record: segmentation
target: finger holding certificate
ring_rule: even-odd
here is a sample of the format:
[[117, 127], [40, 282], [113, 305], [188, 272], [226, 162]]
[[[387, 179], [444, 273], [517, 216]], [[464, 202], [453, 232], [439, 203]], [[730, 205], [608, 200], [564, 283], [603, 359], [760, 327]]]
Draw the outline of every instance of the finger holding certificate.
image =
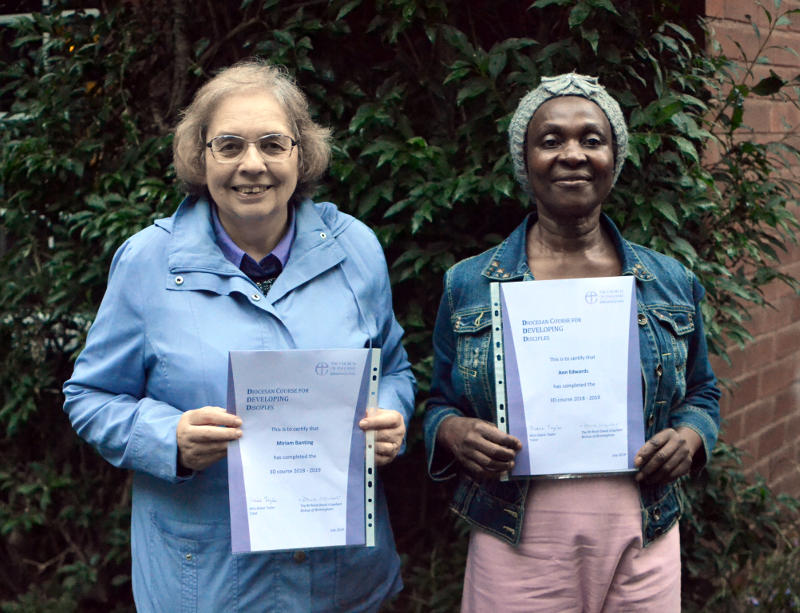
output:
[[694, 274], [673, 259], [626, 240], [602, 208], [626, 160], [628, 134], [622, 109], [595, 77], [571, 73], [542, 78], [541, 84], [521, 99], [509, 126], [509, 153], [517, 179], [533, 210], [502, 243], [448, 269], [435, 327], [433, 376], [424, 422], [429, 475], [436, 480], [458, 479], [451, 508], [472, 525], [461, 605], [462, 613], [490, 611], [655, 610], [676, 613], [680, 610], [680, 477], [705, 465], [715, 444], [719, 422], [719, 389], [709, 363], [700, 305], [704, 291]]
[[399, 411], [384, 409], [379, 407], [368, 409], [366, 417], [359, 422], [359, 427], [367, 433], [373, 432], [375, 461], [376, 466], [384, 466], [390, 463], [400, 453], [405, 438], [406, 428], [404, 417]]

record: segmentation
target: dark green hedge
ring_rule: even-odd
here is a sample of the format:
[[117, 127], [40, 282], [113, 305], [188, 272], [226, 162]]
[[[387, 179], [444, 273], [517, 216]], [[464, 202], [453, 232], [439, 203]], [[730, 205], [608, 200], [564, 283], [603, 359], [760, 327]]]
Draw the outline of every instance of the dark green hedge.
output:
[[[130, 608], [128, 536], [129, 476], [108, 466], [73, 434], [61, 410], [61, 389], [102, 295], [111, 254], [127, 236], [173, 210], [181, 196], [170, 163], [170, 128], [196, 88], [216, 70], [246, 56], [263, 56], [288, 67], [310, 98], [316, 119], [334, 128], [334, 159], [319, 196], [330, 199], [374, 227], [385, 246], [391, 267], [396, 303], [424, 400], [431, 366], [430, 335], [446, 267], [493, 244], [517, 224], [529, 206], [513, 181], [505, 144], [505, 128], [519, 98], [545, 75], [571, 70], [598, 75], [624, 107], [632, 133], [630, 159], [606, 208], [629, 238], [679, 258], [697, 272], [710, 294], [704, 310], [711, 347], [719, 353], [731, 341], [745, 341], [747, 310], [764, 303], [761, 287], [776, 278], [795, 283], [774, 270], [777, 256], [798, 227], [790, 211], [797, 187], [783, 170], [798, 159], [798, 151], [785, 143], [761, 144], [733, 137], [746, 131], [743, 101], [755, 96], [773, 96], [798, 103], [795, 87], [775, 75], [756, 83], [750, 71], [759, 58], [741, 68], [705, 52], [705, 31], [688, 3], [650, 0], [426, 1], [419, 0], [243, 1], [238, 8], [229, 3], [176, 1], [111, 4], [98, 18], [52, 12], [1, 30], [0, 109], [10, 111], [0, 121], [0, 214], [5, 252], [0, 263], [0, 595], [3, 611], [110, 611]], [[405, 557], [407, 590], [393, 608], [397, 611], [452, 611], [458, 602], [464, 551], [463, 527], [456, 526], [446, 512], [447, 489], [427, 482], [418, 425], [412, 425], [409, 455], [385, 471], [399, 545]], [[692, 539], [685, 553], [686, 603], [747, 595], [731, 578], [781, 543], [778, 500], [765, 488], [758, 490], [766, 520], [750, 527], [752, 539], [735, 540], [744, 518], [730, 510], [728, 485], [739, 476], [734, 450], [722, 449], [731, 464], [707, 474], [703, 492], [693, 492], [696, 512], [684, 530]], [[770, 30], [754, 31], [766, 44], [774, 28], [794, 15], [769, 8]]]

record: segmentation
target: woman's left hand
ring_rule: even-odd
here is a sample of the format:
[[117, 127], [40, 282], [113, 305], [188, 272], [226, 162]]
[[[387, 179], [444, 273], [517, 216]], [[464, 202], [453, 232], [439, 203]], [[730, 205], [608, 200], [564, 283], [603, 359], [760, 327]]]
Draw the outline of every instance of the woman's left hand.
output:
[[367, 416], [359, 422], [359, 426], [363, 431], [375, 430], [375, 462], [377, 466], [382, 466], [391, 462], [397, 455], [401, 447], [406, 430], [404, 418], [398, 411], [377, 408], [368, 410]]
[[693, 456], [702, 446], [702, 441], [699, 435], [689, 427], [680, 427], [676, 429], [668, 428], [654, 434], [637, 453], [634, 463], [639, 470], [636, 476], [636, 481], [652, 484], [668, 483], [688, 473], [692, 465]]

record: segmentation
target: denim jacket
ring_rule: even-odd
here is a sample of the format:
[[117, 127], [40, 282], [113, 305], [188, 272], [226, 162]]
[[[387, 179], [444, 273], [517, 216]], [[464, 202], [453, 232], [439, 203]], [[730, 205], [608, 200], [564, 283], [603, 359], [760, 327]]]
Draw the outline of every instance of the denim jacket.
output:
[[[533, 281], [525, 250], [527, 230], [536, 220], [534, 212], [497, 247], [458, 263], [445, 273], [444, 290], [434, 331], [434, 365], [431, 394], [423, 421], [429, 473], [435, 481], [460, 477], [451, 507], [459, 516], [514, 545], [519, 543], [529, 480], [477, 482], [459, 468], [449, 451], [437, 443], [438, 427], [449, 416], [475, 417], [495, 422], [494, 369], [490, 358], [490, 282]], [[608, 216], [602, 215], [601, 224], [610, 235], [622, 263], [622, 274], [636, 277], [636, 286], [646, 440], [664, 428], [690, 427], [701, 437], [707, 462], [718, 435], [720, 393], [709, 362], [699, 304], [705, 292], [693, 273], [671, 258], [625, 240]], [[674, 525], [681, 515], [682, 500], [679, 481], [664, 485], [640, 485], [643, 543], [647, 545]]]

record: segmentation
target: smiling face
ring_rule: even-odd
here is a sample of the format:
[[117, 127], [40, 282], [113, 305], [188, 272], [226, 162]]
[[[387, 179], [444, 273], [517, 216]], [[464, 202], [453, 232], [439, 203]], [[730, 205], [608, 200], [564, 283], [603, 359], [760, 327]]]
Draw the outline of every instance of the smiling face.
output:
[[[258, 230], [265, 230], [271, 243], [275, 237], [280, 238], [288, 219], [289, 200], [295, 190], [298, 179], [298, 147], [294, 147], [287, 158], [277, 161], [265, 162], [257, 147], [248, 145], [244, 156], [235, 163], [221, 163], [216, 161], [207, 147], [205, 153], [205, 179], [210, 195], [217, 204], [220, 221], [236, 243], [243, 247], [237, 237], [251, 235]], [[296, 138], [285, 112], [274, 96], [263, 90], [253, 90], [225, 97], [218, 105], [210, 119], [205, 139], [207, 142], [220, 135], [236, 135], [252, 142], [263, 135], [279, 133]]]
[[614, 155], [612, 132], [608, 119], [597, 104], [578, 96], [564, 96], [550, 99], [537, 109], [528, 125], [526, 146], [528, 180], [536, 201], [539, 214], [567, 222], [599, 211], [600, 206], [613, 185]]

